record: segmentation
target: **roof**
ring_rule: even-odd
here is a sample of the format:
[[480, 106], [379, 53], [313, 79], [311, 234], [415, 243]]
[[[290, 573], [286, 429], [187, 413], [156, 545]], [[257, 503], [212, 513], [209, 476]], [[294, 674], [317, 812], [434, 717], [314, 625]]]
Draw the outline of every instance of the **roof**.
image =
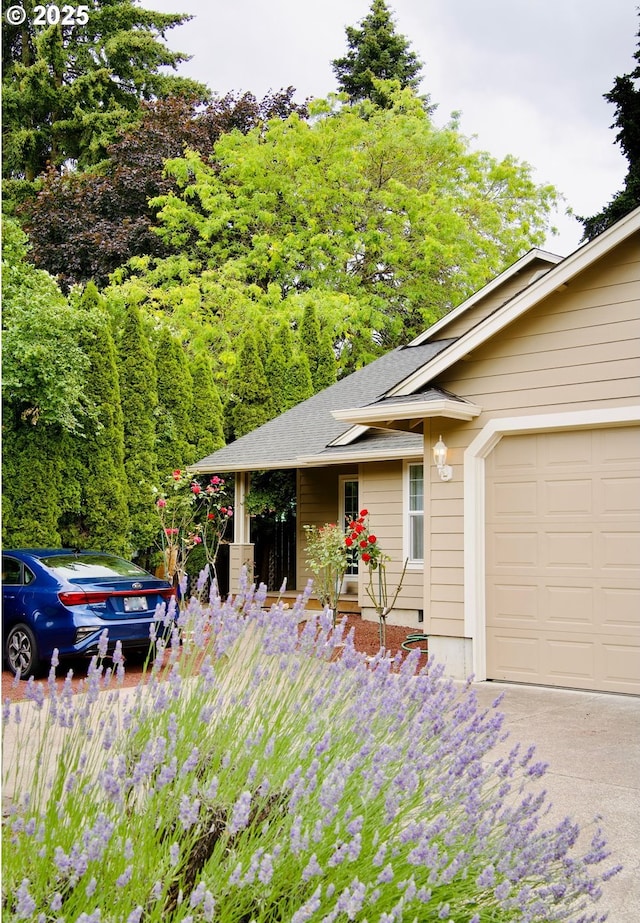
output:
[[[326, 465], [331, 454], [339, 461], [348, 453], [338, 445], [331, 447], [333, 443], [353, 427], [335, 419], [331, 411], [347, 407], [358, 408], [379, 400], [392, 388], [422, 367], [454, 341], [447, 339], [414, 346], [398, 347], [371, 363], [191, 466], [193, 471], [239, 471], [297, 467], [301, 464], [310, 464], [311, 457], [322, 456]], [[411, 451], [414, 446], [418, 455], [422, 450], [422, 436], [413, 434], [391, 434], [399, 451]], [[389, 452], [389, 434], [377, 433], [368, 437], [365, 441], [369, 457], [375, 456], [377, 451]], [[353, 455], [353, 446], [347, 446], [349, 456]]]
[[[481, 412], [481, 408], [430, 384], [441, 374], [556, 290], [565, 286], [580, 273], [640, 229], [640, 211], [639, 207], [597, 237], [564, 259], [534, 249], [406, 347], [399, 347], [192, 466], [195, 471], [244, 471], [400, 458], [423, 455], [422, 434], [413, 430], [424, 417], [444, 416], [456, 419], [470, 420]], [[549, 266], [520, 291], [456, 338], [432, 339], [446, 329], [448, 318], [460, 316], [486, 294], [530, 264], [533, 259]]]

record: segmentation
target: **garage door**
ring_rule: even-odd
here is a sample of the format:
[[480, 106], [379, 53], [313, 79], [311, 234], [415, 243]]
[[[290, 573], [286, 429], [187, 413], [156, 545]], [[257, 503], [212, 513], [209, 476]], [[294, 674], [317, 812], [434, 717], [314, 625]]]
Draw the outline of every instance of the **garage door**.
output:
[[487, 622], [487, 674], [489, 678], [586, 689], [640, 694], [640, 431], [636, 426], [503, 437], [486, 461]]

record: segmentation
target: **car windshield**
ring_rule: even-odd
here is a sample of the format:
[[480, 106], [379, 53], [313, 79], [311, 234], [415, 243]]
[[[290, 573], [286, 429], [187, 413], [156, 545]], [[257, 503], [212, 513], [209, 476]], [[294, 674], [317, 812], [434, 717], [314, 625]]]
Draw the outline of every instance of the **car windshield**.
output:
[[102, 554], [76, 556], [70, 553], [69, 555], [54, 555], [41, 558], [41, 562], [58, 576], [70, 580], [81, 578], [148, 577], [148, 573], [134, 564], [114, 555]]

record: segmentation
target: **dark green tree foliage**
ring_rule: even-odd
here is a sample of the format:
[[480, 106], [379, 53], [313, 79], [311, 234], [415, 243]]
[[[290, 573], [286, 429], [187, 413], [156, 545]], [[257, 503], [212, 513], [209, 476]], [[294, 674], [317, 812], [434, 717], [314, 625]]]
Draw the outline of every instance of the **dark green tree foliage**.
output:
[[253, 332], [251, 330], [246, 332], [241, 342], [236, 366], [230, 384], [231, 397], [225, 409], [227, 427], [231, 437], [235, 439], [246, 434], [271, 419], [274, 415], [271, 391]]
[[193, 400], [193, 385], [186, 355], [180, 343], [165, 326], [160, 333], [156, 348], [156, 357], [158, 400], [159, 404], [156, 420], [156, 445], [158, 469], [162, 480], [174, 469], [181, 469], [197, 460], [195, 454], [193, 445], [190, 441]]
[[116, 349], [111, 332], [111, 324], [102, 299], [94, 285], [88, 284], [80, 299], [79, 307], [84, 313], [84, 326], [79, 340], [91, 364], [86, 383], [87, 396], [94, 410], [94, 418], [85, 420], [84, 437], [69, 441], [65, 461], [65, 474], [74, 481], [79, 491], [79, 506], [61, 518], [60, 531], [64, 545], [82, 548], [93, 548], [121, 553], [129, 553], [129, 523], [127, 503], [127, 482], [124, 463], [124, 431], [120, 395]]
[[65, 470], [62, 451], [63, 431], [59, 426], [25, 422], [13, 408], [3, 408], [2, 433], [2, 541], [5, 548], [36, 547], [59, 547], [61, 540], [58, 526], [63, 488], [69, 472]]
[[265, 369], [272, 396], [274, 416], [282, 413], [313, 395], [314, 391], [307, 355], [299, 350], [294, 351], [291, 332], [287, 324], [282, 324], [275, 336], [270, 350]]
[[397, 80], [402, 88], [408, 87], [416, 89], [420, 82], [422, 63], [414, 52], [409, 49], [409, 42], [404, 36], [396, 32], [391, 12], [383, 0], [373, 0], [369, 14], [360, 22], [360, 28], [347, 26], [346, 31], [349, 50], [344, 57], [333, 60], [332, 65], [340, 90], [346, 93], [354, 103], [368, 98], [379, 105], [387, 106], [387, 99], [382, 88], [376, 87], [375, 80]]
[[100, 168], [85, 172], [59, 173], [53, 166], [48, 170], [35, 197], [29, 198], [18, 210], [32, 244], [31, 257], [36, 266], [46, 269], [65, 287], [91, 279], [103, 286], [113, 271], [134, 256], [161, 256], [172, 251], [153, 230], [155, 212], [148, 200], [176, 189], [175, 179], [163, 172], [165, 159], [181, 156], [186, 148], [199, 152], [206, 160], [210, 155], [214, 144], [223, 132], [235, 130], [247, 132], [271, 117], [287, 118], [293, 111], [305, 115], [307, 109], [292, 102], [293, 87], [285, 91], [268, 95], [259, 103], [250, 92], [240, 96], [229, 94], [202, 107], [198, 100], [175, 96], [141, 103], [141, 122], [107, 147], [107, 159]]
[[124, 316], [118, 343], [118, 366], [124, 434], [124, 462], [128, 493], [128, 506], [131, 525], [131, 544], [133, 549], [143, 549], [153, 544], [157, 536], [157, 517], [153, 508], [153, 498], [152, 487], [159, 483], [156, 455], [155, 414], [158, 403], [155, 357], [149, 341], [148, 331], [144, 330], [140, 312], [135, 305], [131, 305]]
[[[632, 210], [640, 205], [640, 41], [634, 57], [638, 65], [628, 74], [616, 78], [613, 87], [609, 93], [604, 94], [604, 98], [615, 106], [616, 114], [612, 128], [617, 129], [616, 141], [629, 164], [624, 186], [601, 212], [589, 218], [580, 218], [584, 228], [583, 240], [591, 240]], [[640, 29], [637, 36], [640, 40]]]
[[300, 335], [301, 347], [308, 360], [314, 394], [335, 382], [336, 378], [336, 364], [330, 337], [327, 331], [322, 332], [315, 307], [312, 301], [308, 300], [305, 305], [302, 321], [300, 327]]
[[32, 179], [45, 171], [49, 162], [58, 170], [67, 160], [75, 160], [81, 169], [101, 161], [109, 144], [126, 125], [137, 121], [140, 100], [183, 94], [205, 99], [210, 93], [202, 84], [167, 73], [166, 68], [175, 69], [188, 58], [183, 53], [170, 51], [164, 42], [166, 31], [192, 18], [185, 14], [161, 13], [141, 8], [136, 0], [95, 0], [89, 5], [86, 25], [37, 25], [33, 0], [25, 0], [26, 20], [19, 27], [8, 24], [4, 15], [11, 2], [3, 0], [3, 77], [3, 176]]
[[225, 445], [224, 438], [222, 403], [213, 378], [211, 363], [206, 354], [200, 353], [192, 360], [190, 365], [193, 384], [193, 403], [191, 417], [191, 441], [194, 447], [195, 460], [203, 458]]

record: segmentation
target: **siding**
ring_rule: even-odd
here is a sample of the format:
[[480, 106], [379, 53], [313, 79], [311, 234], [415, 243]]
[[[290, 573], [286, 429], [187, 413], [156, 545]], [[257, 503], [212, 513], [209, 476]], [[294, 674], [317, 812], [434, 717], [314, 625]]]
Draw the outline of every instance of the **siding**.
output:
[[[426, 630], [436, 634], [463, 636], [463, 452], [490, 418], [633, 405], [640, 400], [640, 235], [635, 235], [605, 259], [593, 265], [561, 290], [554, 293], [440, 377], [435, 384], [471, 400], [483, 408], [482, 414], [471, 423], [457, 424], [452, 421], [425, 421], [425, 459], [431, 472], [427, 522], [430, 533], [427, 537], [432, 578], [425, 588], [425, 608]], [[431, 460], [431, 448], [441, 432], [449, 450], [449, 462], [454, 468], [454, 479], [447, 483], [440, 482]]]
[[357, 466], [345, 467], [315, 468], [299, 469], [297, 489], [298, 504], [297, 509], [297, 528], [296, 543], [298, 551], [297, 558], [297, 588], [301, 591], [312, 576], [306, 565], [305, 556], [306, 539], [304, 525], [314, 525], [318, 528], [328, 522], [338, 522], [339, 490], [339, 479], [341, 475], [358, 476]]

